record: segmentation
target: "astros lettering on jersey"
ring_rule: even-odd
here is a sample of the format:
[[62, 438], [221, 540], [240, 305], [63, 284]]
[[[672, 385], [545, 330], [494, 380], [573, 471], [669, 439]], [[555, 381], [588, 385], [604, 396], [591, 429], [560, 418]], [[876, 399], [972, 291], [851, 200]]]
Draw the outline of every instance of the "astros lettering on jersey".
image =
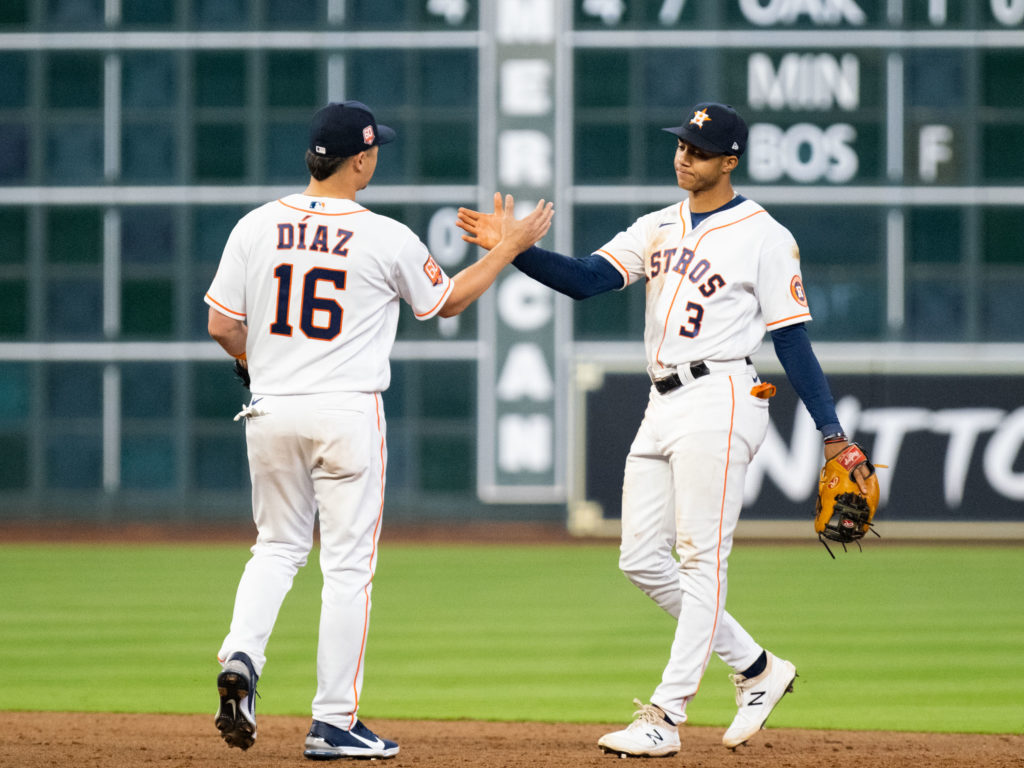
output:
[[714, 214], [694, 228], [691, 223], [689, 199], [643, 216], [597, 251], [622, 274], [624, 285], [643, 278], [647, 281], [645, 344], [649, 375], [656, 379], [675, 366], [702, 360], [741, 360], [758, 350], [765, 332], [812, 319], [802, 284], [798, 248], [792, 235], [758, 204], [748, 199]]

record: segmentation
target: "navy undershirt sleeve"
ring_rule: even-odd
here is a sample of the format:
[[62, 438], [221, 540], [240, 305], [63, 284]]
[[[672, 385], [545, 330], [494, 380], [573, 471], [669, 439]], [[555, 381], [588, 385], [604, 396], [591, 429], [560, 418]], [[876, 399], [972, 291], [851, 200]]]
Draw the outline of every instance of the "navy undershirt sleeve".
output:
[[592, 254], [578, 259], [533, 246], [516, 257], [512, 264], [523, 273], [547, 286], [576, 300], [584, 299], [605, 292], [623, 287], [623, 277], [606, 259], [596, 254]]
[[796, 392], [812, 417], [817, 428], [825, 435], [843, 432], [837, 416], [832, 395], [826, 378], [814, 353], [804, 323], [799, 323], [770, 332], [776, 354]]

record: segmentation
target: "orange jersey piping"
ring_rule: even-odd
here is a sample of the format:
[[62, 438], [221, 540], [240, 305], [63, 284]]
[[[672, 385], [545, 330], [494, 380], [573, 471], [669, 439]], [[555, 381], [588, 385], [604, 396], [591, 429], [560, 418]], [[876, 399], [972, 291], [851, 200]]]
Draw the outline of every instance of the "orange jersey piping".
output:
[[377, 545], [384, 507], [385, 461], [385, 454], [386, 448], [384, 435], [381, 429], [381, 398], [380, 393], [374, 393], [378, 433], [380, 437], [379, 453], [381, 466], [380, 486], [381, 492], [378, 516], [374, 528], [373, 541], [369, 565], [369, 579], [364, 589], [365, 602], [364, 617], [360, 651], [353, 680], [354, 709], [350, 716], [349, 730], [356, 724], [359, 704], [359, 687], [358, 682], [365, 654], [368, 630], [371, 599], [370, 592], [374, 576]]
[[308, 214], [330, 216], [341, 216], [354, 214], [358, 213], [367, 212], [367, 209], [361, 208], [354, 211], [350, 211], [330, 213], [329, 212], [300, 208], [285, 202], [280, 199], [277, 202], [287, 208]]
[[425, 312], [421, 313], [413, 313], [418, 318], [429, 317], [438, 311], [444, 305], [454, 289], [454, 279], [449, 278], [449, 285], [439, 301], [435, 305]]
[[238, 318], [243, 320], [246, 318], [246, 314], [229, 309], [215, 300], [207, 292], [206, 299], [213, 304], [220, 310], [234, 318]]
[[770, 328], [777, 325], [801, 318], [810, 317], [810, 312], [806, 312], [800, 314], [781, 319], [770, 323], [766, 323], [766, 327]]

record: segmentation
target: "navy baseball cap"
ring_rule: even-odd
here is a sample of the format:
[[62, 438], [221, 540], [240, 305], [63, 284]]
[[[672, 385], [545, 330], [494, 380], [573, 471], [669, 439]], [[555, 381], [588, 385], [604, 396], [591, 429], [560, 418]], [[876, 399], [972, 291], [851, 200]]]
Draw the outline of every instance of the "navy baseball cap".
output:
[[390, 142], [396, 138], [396, 132], [388, 126], [378, 124], [369, 108], [363, 103], [357, 101], [331, 102], [321, 109], [313, 116], [310, 126], [309, 150], [318, 155], [332, 157], [348, 157], [376, 146]]
[[695, 146], [706, 151], [718, 154], [742, 155], [746, 147], [748, 132], [747, 124], [731, 106], [712, 102], [705, 102], [696, 105], [690, 112], [685, 115], [680, 126], [661, 129]]

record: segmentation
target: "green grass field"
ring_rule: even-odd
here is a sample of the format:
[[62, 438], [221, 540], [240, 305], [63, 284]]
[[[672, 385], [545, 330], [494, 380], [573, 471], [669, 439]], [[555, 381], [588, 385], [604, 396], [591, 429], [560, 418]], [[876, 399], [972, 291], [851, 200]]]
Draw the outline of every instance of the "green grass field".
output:
[[[1008, 733], [1024, 731], [1018, 681], [1024, 677], [1024, 548], [914, 547], [871, 541], [863, 553], [852, 552], [833, 561], [814, 543], [784, 548], [741, 544], [731, 557], [729, 609], [764, 645], [798, 665], [797, 689], [771, 718], [773, 727], [833, 728]], [[635, 696], [646, 700], [661, 677], [674, 624], [617, 571], [615, 544], [525, 547], [388, 545], [382, 548], [377, 572], [362, 713], [369, 718], [400, 718], [626, 722]], [[202, 713], [215, 711], [216, 652], [227, 628], [237, 579], [248, 556], [245, 546], [81, 546], [0, 545], [0, 709]], [[307, 715], [313, 691], [320, 578], [313, 556], [281, 610], [261, 684], [261, 713]], [[725, 725], [735, 711], [726, 667], [715, 658], [689, 712], [691, 724]]]

